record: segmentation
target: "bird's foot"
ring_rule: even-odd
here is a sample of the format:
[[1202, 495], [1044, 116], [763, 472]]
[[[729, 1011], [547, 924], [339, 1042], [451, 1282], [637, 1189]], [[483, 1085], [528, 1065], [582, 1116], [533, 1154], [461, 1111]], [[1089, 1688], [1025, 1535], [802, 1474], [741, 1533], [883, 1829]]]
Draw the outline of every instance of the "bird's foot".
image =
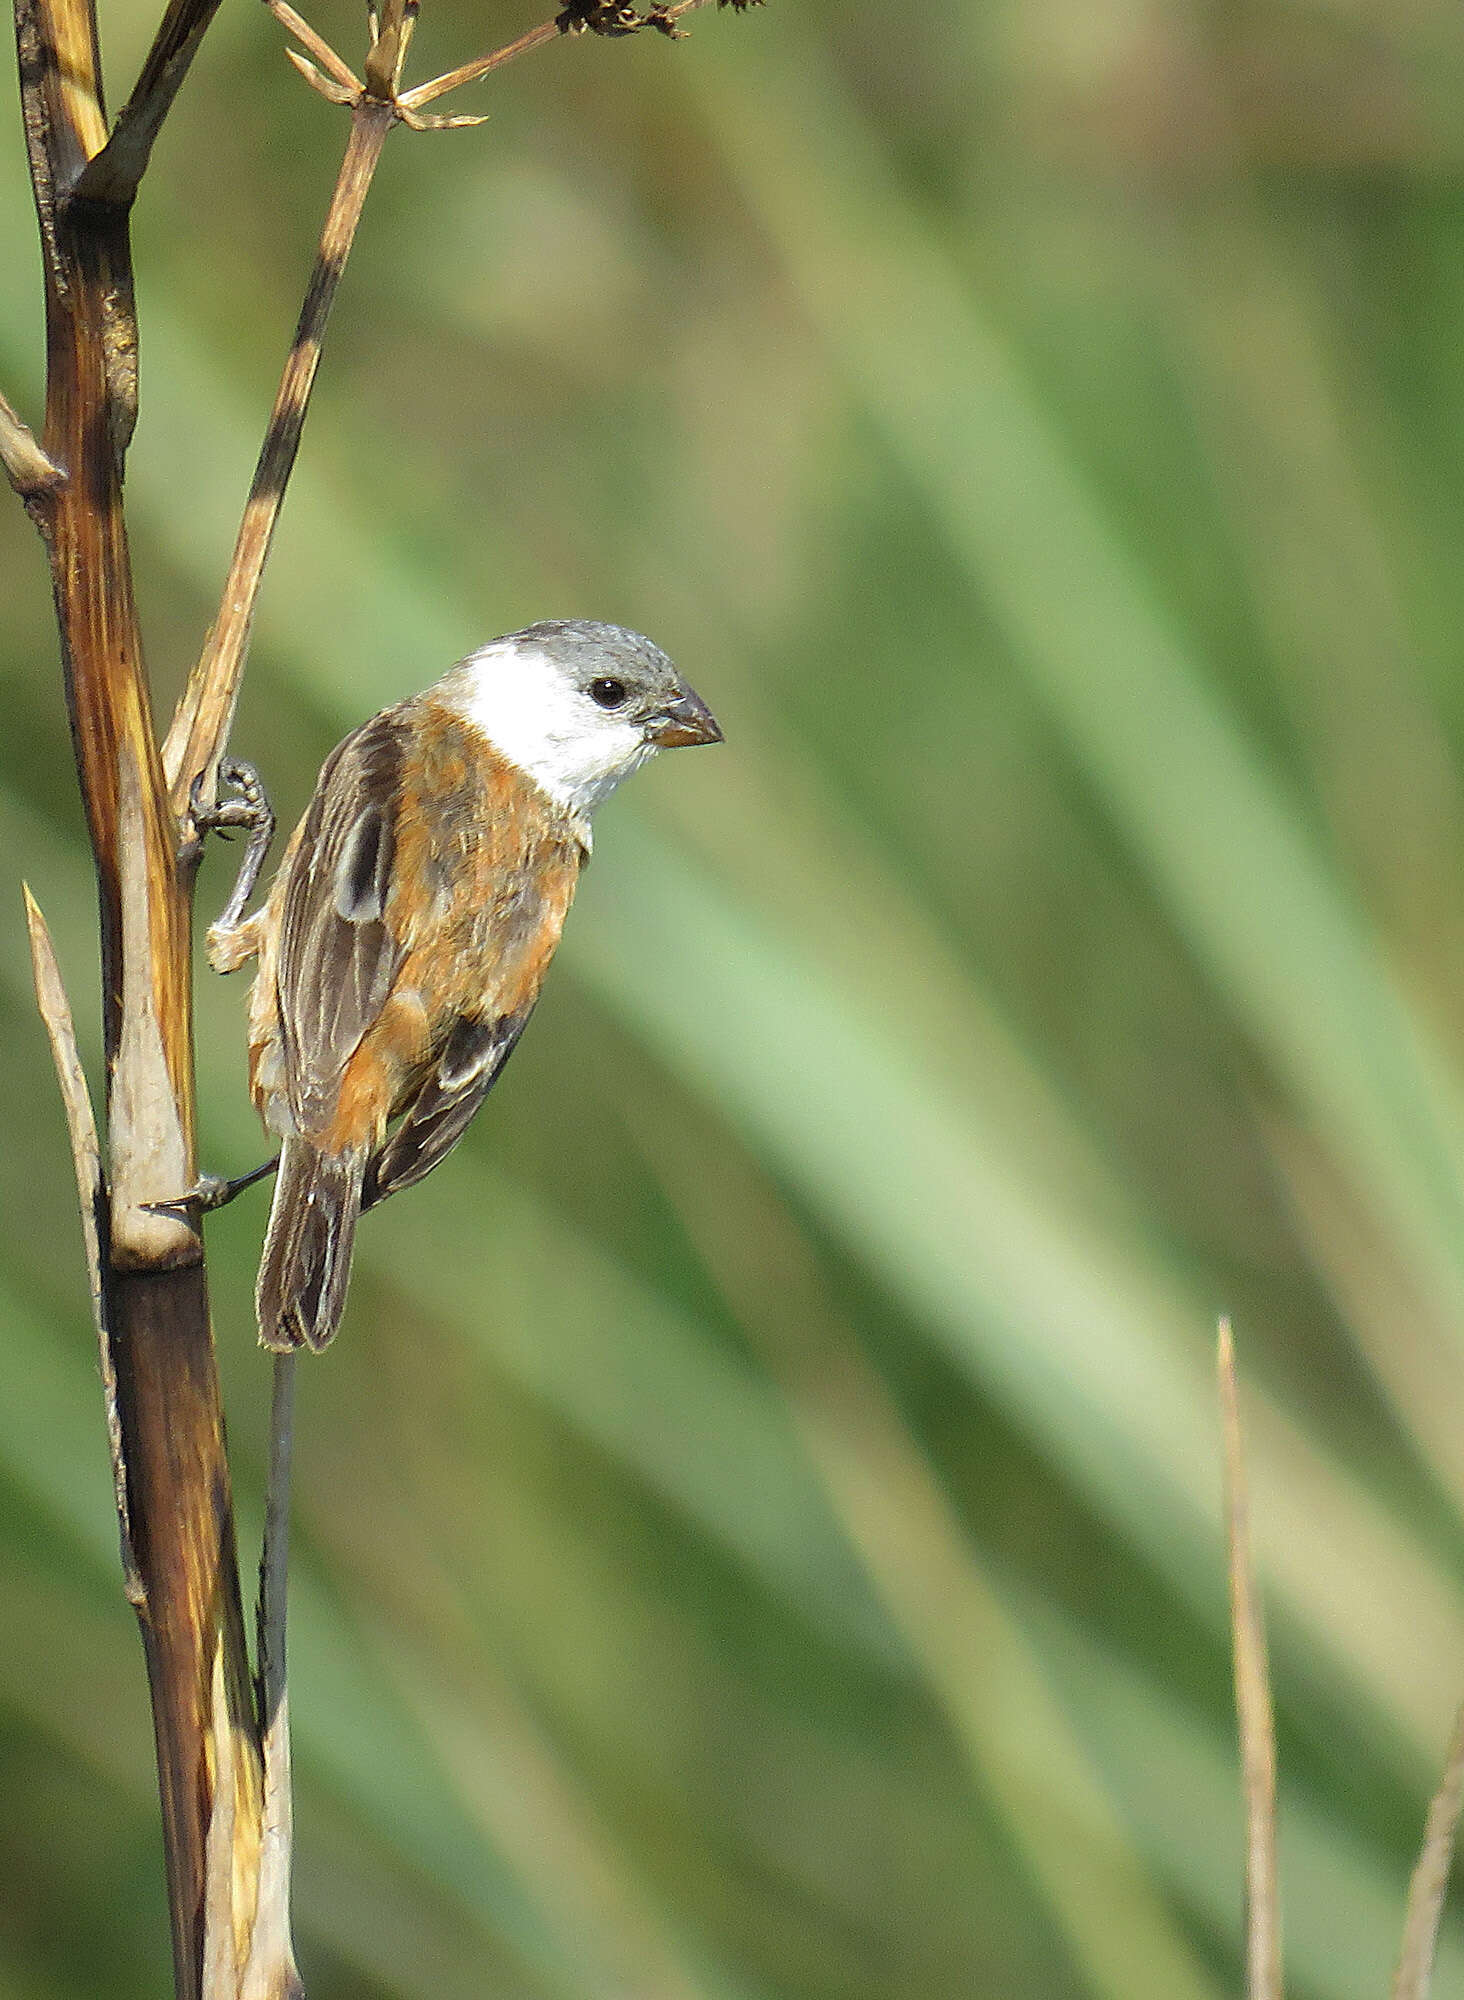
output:
[[[203, 773], [196, 777], [191, 788], [189, 811], [195, 833], [200, 837], [214, 831], [228, 839], [235, 830], [248, 832], [248, 842], [230, 898], [209, 933], [211, 956], [220, 970], [233, 969], [228, 948], [229, 936], [241, 932], [243, 913], [273, 838], [277, 823], [262, 782], [253, 766], [234, 758], [224, 758], [218, 766], [219, 784], [228, 788], [209, 806], [202, 799]], [[241, 963], [247, 949], [233, 962]]]
[[207, 1212], [226, 1206], [240, 1194], [276, 1170], [279, 1162], [277, 1156], [241, 1176], [231, 1178], [210, 1174], [202, 1174], [192, 1187], [180, 1195], [165, 1200], [143, 1203], [143, 1207], [158, 1213]]

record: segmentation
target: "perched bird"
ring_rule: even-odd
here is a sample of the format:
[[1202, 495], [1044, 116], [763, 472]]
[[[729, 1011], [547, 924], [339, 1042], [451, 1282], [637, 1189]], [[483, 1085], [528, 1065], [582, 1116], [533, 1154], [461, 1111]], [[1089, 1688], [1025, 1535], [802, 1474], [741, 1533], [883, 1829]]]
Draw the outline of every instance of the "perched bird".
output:
[[606, 623], [542, 622], [487, 644], [422, 693], [389, 707], [348, 735], [327, 760], [265, 904], [244, 919], [242, 890], [209, 935], [210, 960], [222, 971], [258, 957], [249, 1013], [250, 1085], [260, 1116], [282, 1145], [255, 1296], [262, 1342], [272, 1349], [324, 1348], [341, 1323], [357, 1218], [368, 1207], [423, 1178], [458, 1141], [515, 1046], [537, 998], [591, 843], [591, 812], [658, 748], [719, 742], [720, 727], [665, 654], [645, 637]]

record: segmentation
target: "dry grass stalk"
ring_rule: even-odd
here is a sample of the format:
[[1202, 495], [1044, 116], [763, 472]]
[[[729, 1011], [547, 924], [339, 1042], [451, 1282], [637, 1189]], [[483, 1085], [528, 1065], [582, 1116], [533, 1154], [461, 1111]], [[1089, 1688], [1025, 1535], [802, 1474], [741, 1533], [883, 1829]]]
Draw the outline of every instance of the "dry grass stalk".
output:
[[1245, 1923], [1247, 2000], [1283, 2000], [1281, 1926], [1277, 1860], [1276, 1747], [1265, 1634], [1250, 1550], [1249, 1513], [1232, 1335], [1228, 1319], [1219, 1326], [1218, 1367], [1224, 1449], [1230, 1600], [1236, 1698], [1246, 1811]]
[[1422, 1849], [1411, 1880], [1400, 1956], [1391, 1991], [1391, 2000], [1428, 2000], [1439, 1926], [1453, 1860], [1456, 1834], [1464, 1797], [1464, 1706], [1456, 1716], [1441, 1784], [1430, 1805]]

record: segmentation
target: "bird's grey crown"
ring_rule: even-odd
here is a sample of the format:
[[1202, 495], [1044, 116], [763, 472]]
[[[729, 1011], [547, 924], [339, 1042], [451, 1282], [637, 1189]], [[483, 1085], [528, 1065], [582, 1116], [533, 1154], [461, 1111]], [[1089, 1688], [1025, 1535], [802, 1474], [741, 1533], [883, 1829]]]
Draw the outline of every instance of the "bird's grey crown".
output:
[[541, 621], [509, 635], [500, 643], [534, 643], [583, 684], [600, 676], [613, 675], [626, 681], [635, 693], [664, 693], [680, 688], [678, 670], [665, 652], [643, 634], [607, 622], [584, 620]]

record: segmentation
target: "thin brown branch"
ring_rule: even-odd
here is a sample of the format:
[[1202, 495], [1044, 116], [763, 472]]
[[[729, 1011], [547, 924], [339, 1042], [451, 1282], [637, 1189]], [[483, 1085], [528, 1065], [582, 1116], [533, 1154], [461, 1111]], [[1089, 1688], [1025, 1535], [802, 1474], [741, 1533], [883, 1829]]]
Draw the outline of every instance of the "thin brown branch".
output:
[[210, 785], [231, 727], [265, 565], [300, 442], [331, 307], [385, 140], [396, 115], [393, 105], [362, 94], [354, 108], [346, 151], [323, 228], [315, 265], [278, 390], [238, 534], [217, 617], [176, 712], [163, 749], [163, 763], [175, 812], [185, 814], [195, 777]]
[[511, 61], [557, 38], [560, 32], [554, 20], [549, 20], [527, 31], [512, 41], [484, 56], [473, 60], [401, 94], [399, 102], [405, 110], [418, 111], [427, 104], [461, 86], [478, 80]]
[[1430, 1805], [1422, 1849], [1411, 1879], [1400, 1957], [1391, 1990], [1391, 2000], [1428, 2000], [1440, 1922], [1453, 1861], [1456, 1835], [1464, 1798], [1464, 1706], [1455, 1717], [1442, 1781]]
[[318, 66], [348, 93], [347, 101], [353, 103], [364, 93], [364, 86], [331, 46], [286, 0], [264, 0], [270, 12], [301, 44]]
[[1249, 1509], [1232, 1335], [1228, 1319], [1220, 1320], [1218, 1369], [1225, 1465], [1230, 1598], [1236, 1699], [1246, 1808], [1246, 2000], [1283, 2000], [1276, 1828], [1276, 1749], [1264, 1626], [1252, 1568], [1249, 1534]]
[[221, 0], [170, 0], [135, 86], [103, 148], [88, 164], [76, 185], [76, 193], [87, 200], [125, 204], [133, 199], [147, 167], [153, 145]]
[[[479, 80], [517, 58], [560, 37], [568, 25], [567, 10], [531, 29], [503, 46], [400, 94], [399, 105], [404, 112], [419, 112], [428, 104], [458, 88]], [[669, 26], [685, 14], [707, 4], [709, 0], [678, 0], [678, 4], [652, 10], [650, 14], [635, 17], [638, 25]]]
[[328, 102], [337, 105], [354, 106], [361, 93], [360, 87], [347, 88], [324, 73], [306, 57], [296, 50], [286, 50], [287, 59], [312, 88]]
[[65, 472], [50, 459], [29, 427], [4, 397], [0, 394], [0, 461], [13, 488], [23, 500], [52, 492], [64, 482]]

